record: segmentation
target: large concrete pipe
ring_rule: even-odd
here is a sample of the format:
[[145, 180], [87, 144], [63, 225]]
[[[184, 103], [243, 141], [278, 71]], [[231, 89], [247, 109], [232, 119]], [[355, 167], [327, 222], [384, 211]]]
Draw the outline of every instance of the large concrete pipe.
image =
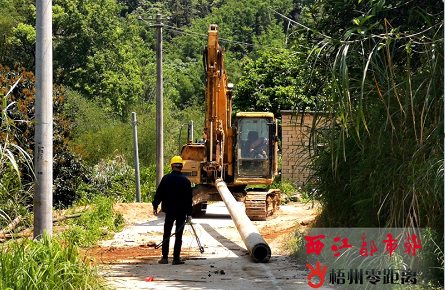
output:
[[224, 181], [219, 178], [216, 182], [216, 187], [230, 214], [232, 219], [236, 225], [237, 229], [251, 256], [256, 262], [266, 262], [270, 259], [271, 255], [271, 249], [242, 209], [241, 208], [227, 187]]

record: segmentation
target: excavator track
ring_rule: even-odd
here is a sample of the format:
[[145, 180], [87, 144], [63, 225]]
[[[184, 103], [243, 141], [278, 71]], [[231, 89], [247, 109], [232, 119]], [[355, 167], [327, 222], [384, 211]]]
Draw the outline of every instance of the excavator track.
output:
[[267, 190], [248, 190], [245, 200], [246, 215], [252, 220], [259, 221], [264, 221], [268, 218], [272, 216], [277, 209], [278, 211], [281, 201], [281, 191], [277, 189], [271, 189]]

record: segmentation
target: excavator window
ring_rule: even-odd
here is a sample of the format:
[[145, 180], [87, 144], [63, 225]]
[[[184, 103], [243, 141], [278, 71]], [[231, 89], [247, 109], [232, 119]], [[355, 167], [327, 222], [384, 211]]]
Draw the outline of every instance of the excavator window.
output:
[[270, 121], [266, 118], [243, 118], [238, 120], [237, 160], [238, 176], [269, 176], [271, 171], [271, 155], [270, 157], [271, 148], [269, 140], [271, 135], [270, 128]]

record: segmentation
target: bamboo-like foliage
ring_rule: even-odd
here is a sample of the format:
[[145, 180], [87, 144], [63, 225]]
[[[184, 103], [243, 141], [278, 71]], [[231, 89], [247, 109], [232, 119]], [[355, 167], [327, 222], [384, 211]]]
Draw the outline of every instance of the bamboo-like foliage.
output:
[[2, 201], [0, 208], [3, 214], [0, 214], [0, 226], [10, 223], [15, 216], [27, 213], [26, 202], [31, 196], [28, 186], [23, 186], [22, 181], [22, 175], [21, 168], [26, 167], [33, 176], [33, 166], [32, 157], [9, 136], [12, 133], [10, 127], [14, 126], [14, 121], [9, 118], [7, 112], [11, 107], [15, 105], [15, 101], [7, 105], [7, 99], [3, 98], [3, 108], [0, 119], [0, 198]]
[[[316, 188], [324, 209], [318, 221], [322, 226], [351, 227], [427, 227], [431, 229], [437, 244], [443, 245], [444, 178], [444, 146], [443, 139], [444, 117], [443, 6], [442, 11], [436, 14], [420, 9], [413, 11], [419, 25], [408, 32], [399, 30], [386, 17], [376, 22], [381, 28], [366, 32], [366, 17], [355, 19], [358, 25], [345, 33], [343, 40], [324, 39], [314, 51], [331, 61], [329, 71], [332, 85], [329, 125], [331, 129], [327, 149], [313, 160], [313, 170], [317, 179]], [[443, 253], [443, 246], [438, 250]]]
[[[347, 40], [334, 42], [330, 39], [321, 42], [316, 49], [318, 54], [335, 55], [331, 67], [331, 92], [332, 102], [330, 108], [332, 128], [328, 150], [318, 158], [320, 164], [329, 159], [329, 174], [334, 181], [341, 181], [347, 184], [347, 188], [341, 188], [345, 192], [354, 192], [353, 188], [357, 189], [356, 196], [366, 191], [367, 208], [372, 204], [376, 206], [376, 219], [380, 225], [387, 223], [396, 226], [434, 226], [436, 217], [425, 220], [421, 216], [422, 208], [429, 213], [440, 213], [444, 197], [440, 193], [443, 186], [443, 145], [441, 141], [443, 131], [443, 19], [435, 19], [424, 11], [416, 11], [428, 25], [422, 26], [422, 30], [408, 34], [399, 32], [385, 18], [383, 30], [380, 34], [369, 34], [362, 37], [353, 28], [346, 34]], [[363, 182], [370, 186], [366, 189]], [[360, 198], [353, 199], [360, 203]]]

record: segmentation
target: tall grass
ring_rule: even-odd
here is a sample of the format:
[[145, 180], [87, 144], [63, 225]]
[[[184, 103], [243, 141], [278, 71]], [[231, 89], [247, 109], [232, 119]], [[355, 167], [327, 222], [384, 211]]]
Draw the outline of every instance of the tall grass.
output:
[[[444, 189], [443, 134], [444, 123], [443, 16], [443, 3], [438, 3], [439, 14], [413, 7], [409, 21], [416, 24], [409, 33], [391, 25], [387, 18], [376, 20], [379, 25], [361, 24], [345, 33], [344, 39], [329, 43], [330, 39], [322, 42], [315, 50], [318, 56], [323, 55], [330, 62], [331, 105], [329, 109], [330, 118], [326, 120], [329, 126], [327, 148], [313, 159], [312, 168], [317, 179], [315, 189], [324, 209], [317, 221], [319, 227], [411, 227], [428, 228], [437, 247], [435, 265], [431, 265], [432, 269], [443, 268]], [[380, 12], [387, 15], [397, 10], [393, 7]], [[367, 13], [386, 8], [374, 6]], [[370, 6], [378, 4], [369, 2]]]
[[99, 240], [112, 237], [113, 233], [121, 231], [125, 223], [122, 214], [113, 210], [114, 199], [112, 197], [96, 196], [90, 203], [82, 213], [79, 218], [66, 220], [60, 225], [68, 225], [68, 230], [61, 233], [61, 237], [66, 241], [70, 243], [85, 248], [93, 247]]
[[26, 289], [30, 290], [55, 289], [109, 289], [100, 277], [96, 269], [83, 259], [79, 252], [77, 246], [52, 239], [45, 235], [43, 239], [36, 241], [25, 240], [19, 241], [15, 240], [0, 247], [0, 289]]
[[[381, 34], [344, 42], [336, 47], [330, 47], [337, 53], [332, 68], [332, 82], [331, 131], [328, 150], [317, 159], [314, 168], [321, 180], [316, 186], [328, 193], [320, 197], [326, 203], [340, 205], [345, 202], [353, 210], [345, 213], [345, 218], [329, 221], [333, 225], [371, 225], [405, 227], [434, 227], [443, 228], [443, 118], [444, 114], [443, 97], [443, 20], [425, 31], [409, 35], [398, 33], [388, 25]], [[434, 22], [431, 16], [427, 23]]]

